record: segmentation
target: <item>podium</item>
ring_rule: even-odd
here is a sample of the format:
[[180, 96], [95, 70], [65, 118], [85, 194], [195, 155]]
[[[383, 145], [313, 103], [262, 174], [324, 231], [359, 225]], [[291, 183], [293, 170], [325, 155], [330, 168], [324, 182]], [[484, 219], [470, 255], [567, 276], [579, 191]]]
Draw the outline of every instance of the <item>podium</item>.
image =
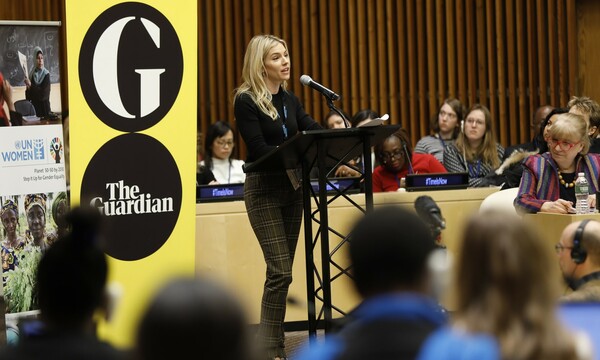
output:
[[[371, 211], [373, 206], [371, 146], [382, 141], [400, 128], [400, 124], [383, 126], [341, 129], [304, 131], [298, 133], [278, 147], [252, 163], [247, 164], [244, 168], [245, 172], [267, 171], [289, 169], [302, 169], [302, 181], [305, 249], [309, 339], [315, 341], [318, 322], [322, 319], [326, 333], [331, 329], [333, 308], [344, 316], [344, 312], [332, 305], [331, 281], [342, 275], [350, 275], [347, 268], [342, 267], [332, 261], [328, 234], [332, 232], [344, 239], [333, 251], [336, 251], [348, 240], [348, 235], [341, 234], [329, 227], [328, 212], [328, 205], [339, 198], [345, 199], [363, 212]], [[343, 164], [352, 167], [362, 174], [357, 180], [364, 184], [365, 207], [364, 209], [347, 195], [347, 188], [337, 189], [328, 179], [328, 170]], [[310, 179], [310, 171], [314, 165], [319, 169], [318, 192], [313, 189]], [[363, 168], [358, 168], [347, 164], [350, 159], [358, 158], [363, 155]], [[320, 267], [315, 264], [314, 250], [318, 243], [320, 247], [321, 258]], [[340, 271], [332, 280], [331, 265]], [[311, 212], [311, 198], [317, 204], [315, 213]], [[317, 300], [323, 304], [317, 316]], [[335, 194], [331, 198], [327, 188], [328, 184]], [[316, 234], [313, 238], [313, 221], [317, 224]], [[315, 278], [318, 283], [315, 287]]]

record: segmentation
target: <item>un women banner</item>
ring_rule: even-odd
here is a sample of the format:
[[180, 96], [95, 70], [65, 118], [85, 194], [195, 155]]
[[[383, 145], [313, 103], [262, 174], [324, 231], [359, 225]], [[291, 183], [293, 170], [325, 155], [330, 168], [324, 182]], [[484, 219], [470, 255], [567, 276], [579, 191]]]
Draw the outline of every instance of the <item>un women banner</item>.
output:
[[100, 335], [118, 346], [130, 346], [142, 311], [156, 288], [173, 276], [193, 274], [195, 246], [195, 187], [197, 56], [196, 0], [130, 2], [66, 0], [69, 86], [72, 202], [94, 206], [106, 218], [106, 252], [109, 257], [111, 286], [120, 290], [113, 317], [101, 325]]

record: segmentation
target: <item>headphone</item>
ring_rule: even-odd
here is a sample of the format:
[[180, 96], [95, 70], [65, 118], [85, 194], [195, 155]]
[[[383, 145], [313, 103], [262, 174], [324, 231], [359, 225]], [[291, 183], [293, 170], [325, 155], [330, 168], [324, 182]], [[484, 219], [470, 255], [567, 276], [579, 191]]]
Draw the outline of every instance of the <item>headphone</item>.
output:
[[570, 255], [574, 263], [578, 264], [582, 264], [586, 260], [587, 256], [587, 251], [581, 247], [581, 242], [583, 237], [584, 229], [587, 224], [591, 219], [587, 219], [583, 220], [576, 230], [573, 240], [573, 247]]

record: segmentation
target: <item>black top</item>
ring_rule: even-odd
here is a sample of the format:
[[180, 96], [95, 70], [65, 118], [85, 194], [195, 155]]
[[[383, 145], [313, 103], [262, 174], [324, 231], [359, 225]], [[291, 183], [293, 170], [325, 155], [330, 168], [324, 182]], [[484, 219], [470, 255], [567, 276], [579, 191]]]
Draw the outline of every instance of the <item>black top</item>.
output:
[[[559, 190], [560, 198], [564, 200], [570, 201], [573, 203], [573, 207], [577, 206], [576, 205], [576, 200], [574, 187], [567, 188], [563, 185], [559, 183]], [[567, 183], [570, 183], [576, 180], [577, 174], [575, 173], [561, 173], [564, 181]]]
[[298, 98], [290, 91], [286, 91], [280, 88], [279, 92], [272, 97], [272, 102], [279, 114], [278, 118], [274, 120], [260, 110], [248, 94], [242, 94], [236, 97], [234, 104], [234, 113], [238, 128], [248, 150], [246, 162], [250, 162], [255, 161], [275, 148], [294, 135], [299, 131], [321, 129], [320, 125], [306, 113]]
[[589, 150], [588, 153], [600, 153], [600, 138], [595, 138], [591, 140], [591, 145]]

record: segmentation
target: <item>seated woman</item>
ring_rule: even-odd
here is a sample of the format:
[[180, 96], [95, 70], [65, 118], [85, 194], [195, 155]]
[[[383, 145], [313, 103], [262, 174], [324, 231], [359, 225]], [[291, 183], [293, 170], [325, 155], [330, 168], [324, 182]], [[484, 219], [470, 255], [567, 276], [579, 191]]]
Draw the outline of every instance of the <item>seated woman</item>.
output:
[[574, 212], [575, 199], [574, 184], [578, 173], [583, 172], [589, 183], [590, 195], [588, 202], [591, 207], [595, 207], [596, 200], [595, 195], [599, 188], [600, 154], [587, 154], [590, 144], [587, 124], [581, 116], [573, 114], [565, 113], [557, 116], [551, 126], [547, 126], [547, 140], [549, 152], [528, 157], [523, 164], [523, 172], [517, 197], [514, 204], [518, 211], [531, 213], [544, 212], [549, 212], [566, 214]]
[[549, 275], [549, 269], [556, 268], [556, 260], [547, 239], [541, 238], [517, 216], [501, 211], [488, 211], [477, 215], [467, 223], [458, 253], [460, 257], [456, 266], [454, 290], [455, 298], [455, 310], [452, 315], [452, 325], [433, 334], [422, 347], [418, 360], [479, 359], [589, 359], [591, 343], [588, 337], [581, 333], [573, 334], [561, 324], [557, 316], [557, 302], [560, 291], [557, 280]]
[[465, 117], [466, 119], [463, 130], [457, 139], [455, 144], [451, 144], [446, 147], [444, 154], [444, 165], [448, 172], [468, 172], [469, 176], [469, 187], [478, 187], [483, 186], [484, 177], [493, 170], [499, 167], [504, 151], [503, 147], [497, 143], [493, 130], [491, 115], [487, 107], [479, 104], [475, 104], [470, 108]]
[[324, 117], [323, 126], [328, 129], [340, 129], [347, 128], [351, 127], [349, 121], [344, 120], [349, 118], [345, 112], [342, 112], [345, 118], [345, 119], [340, 116], [337, 112], [332, 110]]
[[463, 106], [459, 100], [454, 98], [447, 98], [444, 102], [439, 110], [438, 114], [431, 124], [431, 128], [434, 134], [423, 137], [417, 143], [414, 150], [415, 153], [430, 154], [436, 157], [439, 162], [443, 164], [443, 156], [445, 147], [450, 144], [454, 144], [460, 131], [460, 124], [463, 119], [464, 110]]
[[218, 184], [240, 183], [244, 183], [246, 175], [243, 170], [244, 161], [231, 158], [234, 146], [233, 133], [229, 124], [223, 121], [217, 121], [208, 129], [205, 144], [205, 160], [201, 161], [200, 166], [204, 166], [211, 171]]
[[397, 191], [401, 186], [401, 181], [407, 174], [426, 173], [445, 173], [446, 169], [434, 156], [427, 154], [420, 154], [412, 153], [412, 148], [408, 134], [404, 129], [400, 129], [375, 147], [375, 153], [381, 165], [375, 168], [372, 179], [373, 181], [373, 192], [380, 192]]

